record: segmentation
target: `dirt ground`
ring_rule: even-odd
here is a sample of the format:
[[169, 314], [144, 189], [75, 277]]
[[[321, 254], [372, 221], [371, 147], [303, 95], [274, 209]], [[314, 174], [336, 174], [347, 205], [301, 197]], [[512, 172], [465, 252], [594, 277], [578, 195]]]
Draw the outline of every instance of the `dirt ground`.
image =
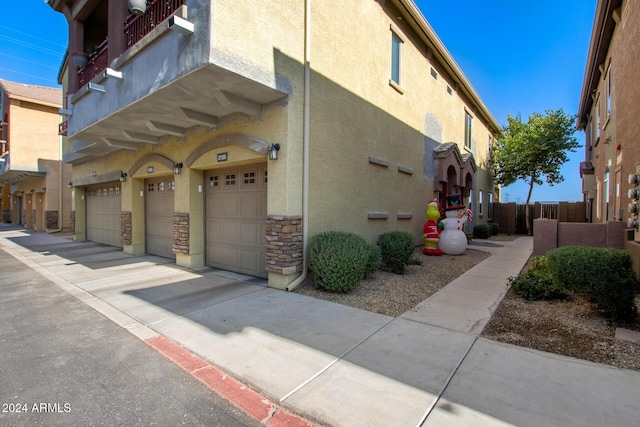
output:
[[[582, 297], [573, 294], [564, 300], [527, 302], [510, 290], [505, 297], [482, 334], [486, 338], [498, 341], [625, 368], [640, 370], [640, 345], [614, 339], [617, 326], [640, 331], [640, 320], [624, 323], [617, 323], [602, 316]], [[422, 265], [409, 265], [404, 276], [386, 272], [377, 272], [348, 294], [330, 293], [316, 288], [311, 284], [301, 285], [294, 292], [390, 316], [398, 316], [426, 299], [464, 272], [491, 255], [484, 252], [469, 249], [461, 256], [424, 257], [418, 247], [413, 256], [422, 261]], [[519, 236], [499, 235], [489, 238], [497, 244], [505, 240], [512, 240]], [[640, 296], [636, 301], [640, 310]]]

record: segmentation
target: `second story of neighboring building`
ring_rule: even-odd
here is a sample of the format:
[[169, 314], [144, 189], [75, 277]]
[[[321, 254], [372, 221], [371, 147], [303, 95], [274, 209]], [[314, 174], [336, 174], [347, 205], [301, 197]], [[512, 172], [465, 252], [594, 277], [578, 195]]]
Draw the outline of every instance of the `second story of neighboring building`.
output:
[[4, 80], [0, 80], [0, 109], [2, 120], [2, 124], [0, 136], [0, 179], [9, 182], [33, 173], [38, 173], [38, 159], [60, 160], [60, 148], [58, 132], [58, 125], [60, 121], [59, 111], [62, 100], [62, 93], [60, 89], [23, 84]]

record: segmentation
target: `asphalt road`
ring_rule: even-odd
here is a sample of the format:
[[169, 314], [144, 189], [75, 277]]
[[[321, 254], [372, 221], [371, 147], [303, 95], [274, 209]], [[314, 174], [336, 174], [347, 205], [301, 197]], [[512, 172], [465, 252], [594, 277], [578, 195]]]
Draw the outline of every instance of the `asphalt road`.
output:
[[65, 292], [0, 249], [0, 426], [180, 426], [257, 426], [261, 425], [237, 409], [133, 335]]

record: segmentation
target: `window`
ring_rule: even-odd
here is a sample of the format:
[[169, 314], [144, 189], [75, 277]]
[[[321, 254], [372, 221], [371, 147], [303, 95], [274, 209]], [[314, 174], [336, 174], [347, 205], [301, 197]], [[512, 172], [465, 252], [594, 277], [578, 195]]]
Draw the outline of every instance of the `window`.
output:
[[479, 195], [478, 206], [478, 212], [479, 216], [482, 216], [483, 214], [483, 191], [481, 190], [479, 190], [478, 195]]
[[612, 90], [611, 75], [611, 66], [609, 66], [607, 71], [606, 82], [606, 88], [607, 92], [606, 99], [606, 115], [607, 119], [609, 119], [611, 114], [611, 104], [612, 98], [611, 94]]
[[492, 220], [493, 218], [493, 193], [488, 193], [488, 210], [487, 208], [488, 214], [488, 220]]
[[464, 143], [466, 148], [471, 149], [472, 135], [472, 117], [469, 113], [465, 111], [465, 141]]
[[432, 66], [430, 72], [430, 73], [432, 77], [436, 80], [438, 79], [438, 74], [434, 68]]
[[400, 45], [402, 44], [402, 40], [395, 31], [391, 31], [391, 82], [395, 83], [396, 85], [400, 85]]
[[596, 123], [596, 137], [599, 141], [601, 129], [601, 124], [600, 105], [598, 100], [595, 105], [596, 114], [597, 118]]

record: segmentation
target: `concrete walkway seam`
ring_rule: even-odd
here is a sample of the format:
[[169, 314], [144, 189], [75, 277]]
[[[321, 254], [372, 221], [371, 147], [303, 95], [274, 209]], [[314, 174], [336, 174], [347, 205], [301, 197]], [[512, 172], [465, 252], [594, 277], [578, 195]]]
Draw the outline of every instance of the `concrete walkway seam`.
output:
[[417, 427], [422, 427], [433, 410], [444, 394], [447, 388], [453, 379], [459, 369], [466, 359], [479, 338], [480, 337], [476, 336], [467, 350], [456, 365], [446, 380], [443, 386], [436, 396], [432, 403], [427, 409], [425, 413], [416, 426]]
[[385, 327], [395, 320], [395, 318], [392, 318], [369, 335], [358, 342], [344, 352], [334, 360], [321, 369], [315, 374], [303, 382], [279, 400], [282, 402], [304, 387], [310, 383], [325, 372], [331, 367], [337, 363], [345, 357], [352, 351], [369, 339]]
[[3, 239], [0, 247], [4, 252], [10, 255], [54, 284], [64, 291], [100, 313], [107, 318], [130, 332], [204, 384], [211, 390], [224, 398], [250, 416], [269, 427], [314, 427], [314, 424], [275, 405], [255, 391], [176, 344], [149, 328], [140, 322], [88, 292], [73, 284], [16, 251], [12, 250], [13, 243]]

